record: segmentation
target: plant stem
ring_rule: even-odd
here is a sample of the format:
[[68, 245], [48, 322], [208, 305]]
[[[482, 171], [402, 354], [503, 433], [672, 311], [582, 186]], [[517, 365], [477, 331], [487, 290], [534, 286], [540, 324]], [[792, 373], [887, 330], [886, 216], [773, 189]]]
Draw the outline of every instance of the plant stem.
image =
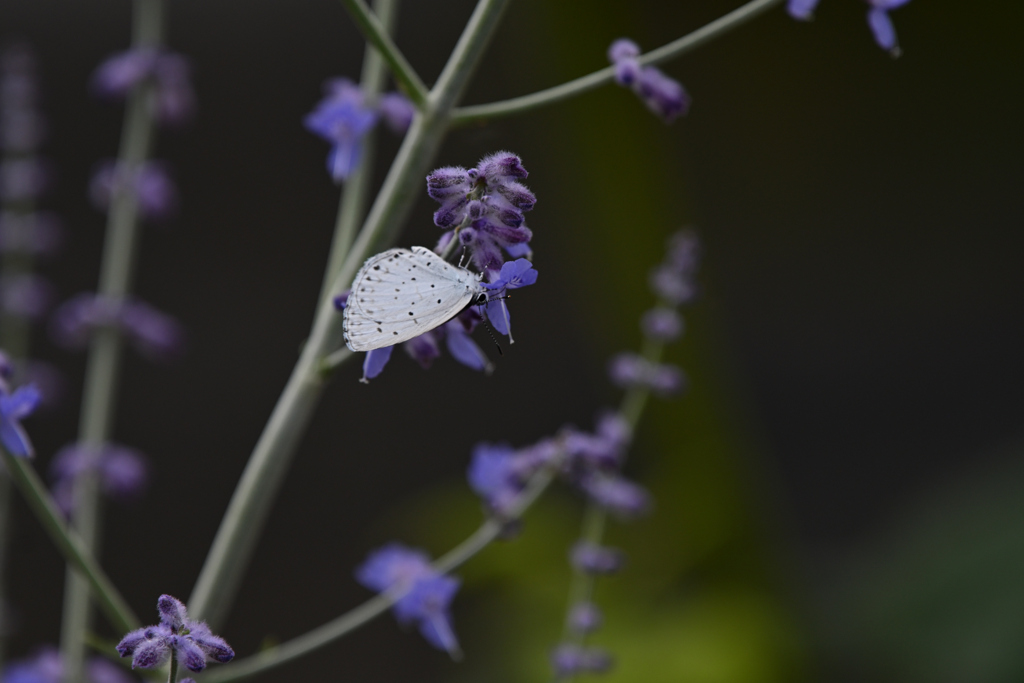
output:
[[[570, 98], [613, 82], [615, 73], [614, 67], [610, 66], [587, 75], [559, 85], [527, 95], [493, 103], [457, 108], [452, 115], [452, 125], [460, 125], [508, 116], [532, 110]], [[697, 30], [659, 48], [642, 55], [639, 59], [641, 65], [651, 65], [661, 63], [682, 55], [736, 28], [781, 3], [784, 0], [753, 0]]]
[[[203, 683], [227, 683], [252, 676], [282, 665], [332, 643], [384, 613], [401, 597], [402, 593], [386, 592], [372, 598], [333, 620], [292, 640], [221, 668], [204, 676]], [[461, 543], [432, 564], [432, 568], [439, 573], [448, 573], [460, 566], [484, 549], [499, 537], [505, 524], [492, 518], [486, 521], [472, 534]], [[508, 519], [516, 519], [529, 508], [550, 484], [558, 467], [558, 463], [554, 462], [550, 466], [535, 474], [508, 513]]]
[[78, 534], [67, 526], [61, 513], [47, 491], [45, 486], [26, 458], [16, 458], [0, 448], [0, 457], [30, 507], [65, 560], [86, 578], [97, 599], [99, 605], [110, 621], [117, 629], [123, 632], [139, 628], [141, 624], [126, 602], [103, 571]]
[[[109, 440], [113, 421], [122, 343], [121, 334], [114, 327], [96, 330], [89, 349], [79, 429], [79, 441], [86, 446], [100, 446]], [[98, 293], [109, 300], [120, 301], [131, 291], [138, 240], [139, 207], [135, 191], [124, 187], [114, 193], [109, 211]], [[117, 169], [122, 178], [131, 178], [150, 155], [154, 134], [154, 122], [152, 109], [153, 85], [148, 79], [134, 88], [129, 97], [122, 134]], [[89, 584], [77, 571], [69, 571], [66, 578], [61, 640], [61, 654], [67, 680], [82, 680], [85, 635], [89, 627]], [[99, 554], [101, 510], [96, 472], [85, 472], [75, 481], [73, 525], [89, 552]], [[132, 48], [154, 48], [162, 44], [164, 0], [135, 0], [133, 15]]]
[[[332, 291], [334, 281], [351, 247], [358, 226], [365, 216], [369, 187], [371, 181], [375, 148], [376, 129], [372, 129], [362, 139], [362, 160], [348, 178], [344, 181], [331, 250], [323, 281], [320, 300], [340, 293]], [[386, 72], [380, 53], [370, 44], [366, 45], [360, 83], [360, 87], [365, 97], [372, 100], [383, 90]], [[391, 32], [397, 18], [397, 0], [375, 0], [374, 10], [386, 35]]]
[[393, 41], [384, 26], [384, 22], [378, 19], [363, 0], [341, 0], [369, 42], [378, 50], [390, 68], [395, 79], [403, 88], [410, 99], [421, 109], [426, 103], [428, 94], [426, 86]]
[[172, 653], [169, 664], [168, 683], [177, 683], [177, 675], [178, 663], [176, 653]]
[[[322, 372], [324, 357], [340, 348], [342, 337], [342, 320], [329, 297], [320, 302], [310, 337], [240, 479], [189, 600], [190, 613], [209, 622], [215, 631], [226, 615], [291, 460], [316, 406], [324, 383]], [[362, 228], [334, 282], [332, 292], [347, 289], [359, 265], [383, 243], [394, 238], [417, 197], [420, 184], [446, 130], [448, 115], [465, 86], [508, 0], [480, 0], [421, 116], [415, 118]], [[451, 67], [454, 61], [459, 65], [454, 72]]]

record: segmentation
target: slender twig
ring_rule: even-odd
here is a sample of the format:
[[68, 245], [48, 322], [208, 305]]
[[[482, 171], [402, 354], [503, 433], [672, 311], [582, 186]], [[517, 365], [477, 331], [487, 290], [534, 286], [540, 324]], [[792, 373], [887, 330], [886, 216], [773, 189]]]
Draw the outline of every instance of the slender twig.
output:
[[78, 534], [67, 526], [59, 510], [47, 491], [45, 486], [27, 460], [13, 457], [0, 448], [0, 455], [14, 482], [65, 560], [84, 576], [94, 594], [100, 607], [113, 625], [122, 632], [138, 628], [141, 624], [126, 602], [103, 571]]
[[[324, 276], [320, 300], [339, 294], [330, 289], [351, 247], [357, 228], [365, 216], [369, 188], [372, 177], [373, 163], [377, 128], [366, 133], [361, 140], [362, 158], [358, 165], [344, 182], [328, 263]], [[378, 51], [369, 42], [365, 49], [360, 84], [364, 97], [372, 100], [383, 90], [386, 74], [383, 61]], [[386, 34], [390, 34], [397, 18], [397, 0], [375, 0], [373, 9]]]
[[[109, 440], [113, 420], [122, 344], [120, 333], [113, 327], [97, 331], [90, 345], [79, 430], [79, 441], [90, 446], [97, 446]], [[138, 244], [139, 205], [136, 193], [123, 187], [113, 195], [109, 212], [100, 275], [99, 294], [113, 301], [122, 301], [131, 289]], [[134, 88], [130, 94], [120, 143], [118, 173], [131, 178], [150, 155], [155, 124], [152, 110], [153, 84], [148, 79]], [[72, 570], [66, 578], [61, 638], [62, 661], [68, 680], [80, 680], [84, 653], [83, 644], [89, 621], [89, 584]], [[75, 483], [75, 507], [73, 525], [87, 547], [95, 554], [99, 546], [101, 513], [97, 476], [94, 471], [80, 475]], [[132, 48], [154, 48], [162, 44], [164, 0], [135, 0], [132, 34]]]
[[420, 108], [426, 104], [428, 89], [393, 41], [381, 22], [363, 0], [341, 0], [369, 42], [377, 48], [390, 68], [395, 79], [403, 88], [410, 99]]
[[[330, 644], [386, 612], [403, 594], [396, 592], [385, 592], [366, 601], [362, 604], [329, 622], [292, 640], [204, 675], [203, 683], [226, 683], [246, 678], [282, 665]], [[440, 573], [448, 573], [459, 567], [500, 537], [506, 522], [490, 518], [460, 544], [434, 562], [431, 568]], [[506, 520], [516, 519], [528, 509], [551, 483], [558, 466], [557, 458], [551, 465], [535, 474], [506, 514]]]
[[[226, 615], [234, 599], [240, 581], [300, 439], [308, 425], [324, 386], [323, 359], [341, 346], [342, 319], [328, 296], [320, 303], [308, 341], [243, 472], [189, 600], [189, 613], [208, 621], [215, 630]], [[500, 14], [509, 0], [480, 0], [449, 61], [457, 60], [457, 70], [446, 66], [426, 106], [410, 128], [362, 228], [333, 284], [333, 291], [342, 291], [349, 286], [359, 265], [383, 243], [393, 239], [417, 197], [422, 180], [444, 136], [450, 111], [472, 74]]]
[[[508, 116], [532, 110], [570, 98], [613, 82], [615, 73], [614, 67], [607, 67], [590, 74], [559, 85], [527, 95], [493, 103], [457, 108], [452, 115], [452, 125], [458, 125]], [[640, 65], [651, 65], [661, 63], [682, 55], [699, 46], [749, 21], [782, 2], [784, 0], [753, 0], [697, 30], [661, 47], [644, 54], [639, 59]]]

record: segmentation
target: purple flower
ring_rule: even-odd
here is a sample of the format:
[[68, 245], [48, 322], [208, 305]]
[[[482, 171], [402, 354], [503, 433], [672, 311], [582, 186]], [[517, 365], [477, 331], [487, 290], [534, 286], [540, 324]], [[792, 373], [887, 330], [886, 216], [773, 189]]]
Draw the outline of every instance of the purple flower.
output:
[[586, 648], [572, 643], [562, 643], [551, 653], [551, 663], [557, 677], [567, 677], [582, 673], [602, 673], [607, 671], [611, 668], [612, 662], [610, 655], [605, 651], [599, 648]]
[[515, 501], [523, 486], [522, 471], [518, 465], [515, 451], [509, 446], [504, 444], [496, 445], [482, 443], [475, 446], [467, 475], [471, 489], [482, 498], [488, 509], [500, 515]]
[[643, 514], [649, 511], [651, 504], [650, 495], [644, 488], [621, 477], [601, 474], [595, 474], [585, 479], [580, 487], [594, 503], [608, 511], [623, 518], [632, 518]]
[[75, 506], [74, 495], [75, 479], [87, 472], [96, 472], [104, 493], [113, 498], [121, 500], [130, 500], [141, 495], [148, 482], [148, 467], [140, 454], [128, 448], [111, 444], [100, 446], [89, 446], [82, 444], [74, 444], [63, 447], [56, 455], [50, 466], [50, 473], [53, 480], [53, 497], [65, 515], [69, 515]]
[[162, 595], [158, 600], [159, 624], [135, 630], [125, 635], [116, 648], [121, 657], [132, 656], [132, 667], [153, 668], [161, 666], [174, 654], [179, 663], [197, 673], [205, 668], [207, 657], [221, 663], [229, 662], [234, 656], [234, 652], [222, 638], [213, 634], [205, 623], [188, 619], [184, 604], [170, 595]]
[[622, 552], [616, 549], [604, 547], [585, 541], [579, 541], [572, 547], [570, 555], [572, 565], [579, 571], [587, 574], [604, 575], [616, 573], [622, 568], [625, 558]]
[[788, 0], [787, 7], [787, 11], [793, 18], [806, 21], [813, 18], [813, 13], [819, 1], [820, 0]]
[[141, 353], [156, 360], [164, 360], [172, 358], [180, 352], [183, 345], [184, 334], [179, 324], [171, 317], [138, 300], [132, 299], [119, 302], [100, 295], [82, 293], [65, 302], [55, 311], [50, 323], [51, 335], [58, 344], [73, 349], [85, 347], [96, 328], [119, 328]]
[[0, 442], [11, 455], [18, 457], [34, 457], [34, 451], [30, 441], [20, 422], [35, 410], [41, 399], [41, 395], [35, 385], [29, 384], [9, 393], [5, 385], [0, 386]]
[[679, 393], [685, 385], [685, 378], [681, 370], [674, 366], [666, 364], [653, 364], [635, 353], [623, 352], [612, 358], [609, 364], [609, 374], [613, 383], [622, 388], [644, 387], [659, 395], [669, 396]]
[[909, 0], [866, 0], [870, 6], [867, 17], [868, 24], [878, 45], [889, 52], [894, 57], [898, 57], [900, 53], [896, 33], [888, 12], [909, 2]]
[[388, 127], [396, 134], [404, 134], [409, 127], [416, 113], [416, 107], [407, 97], [397, 92], [389, 92], [380, 97], [377, 104], [378, 110]]
[[6, 253], [10, 252], [23, 253], [39, 256], [52, 254], [59, 249], [63, 241], [63, 229], [58, 218], [50, 212], [41, 212], [24, 214], [8, 211], [0, 212], [0, 252]]
[[522, 254], [522, 250], [532, 237], [532, 233], [525, 225], [524, 213], [534, 207], [536, 199], [532, 192], [518, 181], [528, 175], [518, 156], [507, 152], [498, 152], [482, 159], [476, 168], [446, 167], [437, 169], [427, 177], [428, 194], [442, 205], [434, 214], [434, 224], [449, 231], [443, 234], [437, 248], [438, 252], [446, 247], [457, 231], [460, 242], [469, 251], [473, 263], [482, 271], [495, 271], [501, 268], [503, 261], [501, 252]]
[[[470, 307], [443, 325], [427, 332], [404, 343], [404, 347], [408, 355], [418, 362], [425, 369], [429, 369], [436, 358], [440, 356], [440, 341], [444, 340], [445, 346], [456, 361], [472, 369], [489, 373], [493, 370], [493, 366], [485, 354], [473, 340], [470, 335], [483, 318], [477, 307]], [[371, 350], [364, 359], [364, 376], [360, 381], [366, 383], [380, 374], [390, 359], [394, 346]], [[347, 294], [336, 298], [334, 306], [338, 307], [338, 300]]]
[[573, 632], [583, 635], [591, 633], [597, 630], [603, 622], [603, 615], [596, 605], [590, 602], [581, 602], [573, 606], [569, 612], [568, 623]]
[[396, 543], [373, 551], [367, 559], [356, 571], [356, 579], [366, 587], [379, 592], [391, 592], [399, 596], [392, 608], [400, 624], [417, 623], [421, 633], [431, 645], [449, 652], [455, 657], [458, 653], [458, 644], [451, 626], [450, 604], [459, 586], [459, 580], [438, 573], [431, 568], [429, 556], [425, 552], [409, 548]]
[[630, 87], [640, 98], [650, 110], [662, 118], [666, 123], [670, 123], [678, 116], [687, 113], [691, 100], [682, 85], [653, 66], [641, 67], [639, 62], [640, 50], [637, 44], [627, 39], [619, 39], [612, 43], [608, 51], [608, 57], [615, 67], [615, 81], [623, 86]]
[[178, 195], [176, 186], [169, 174], [165, 165], [159, 162], [147, 162], [133, 169], [108, 160], [98, 165], [90, 182], [89, 195], [95, 207], [104, 211], [108, 209], [115, 196], [123, 192], [132, 192], [136, 197], [141, 215], [146, 218], [157, 220], [165, 219], [176, 213], [178, 202]]
[[333, 144], [327, 162], [328, 170], [335, 182], [347, 179], [356, 168], [361, 158], [363, 136], [372, 129], [378, 119], [378, 113], [366, 104], [362, 90], [348, 79], [336, 79], [325, 84], [326, 96], [304, 120], [306, 128]]
[[681, 336], [683, 329], [683, 322], [680, 316], [674, 309], [663, 307], [648, 310], [642, 317], [641, 326], [646, 336], [650, 339], [661, 342], [668, 342], [677, 340]]
[[54, 298], [54, 291], [50, 283], [41, 277], [29, 274], [24, 274], [19, 276], [9, 277], [0, 277], [0, 308], [5, 314], [31, 319], [40, 318], [49, 308]]
[[50, 175], [44, 163], [38, 157], [17, 158], [10, 158], [0, 162], [0, 200], [12, 202], [31, 201], [36, 199], [42, 195], [49, 185]]
[[189, 64], [185, 58], [175, 53], [139, 48], [112, 55], [99, 66], [93, 74], [92, 89], [97, 96], [109, 99], [120, 99], [144, 80], [152, 79], [155, 86], [154, 95], [157, 119], [163, 123], [173, 125], [182, 123], [192, 118], [196, 108], [194, 91], [191, 85]]
[[46, 133], [46, 125], [36, 108], [37, 92], [35, 74], [35, 58], [30, 48], [23, 44], [15, 44], [7, 47], [0, 56], [0, 150], [17, 154], [31, 154], [44, 138]]
[[[510, 289], [514, 289], [534, 284], [539, 274], [532, 267], [531, 262], [524, 258], [520, 258], [514, 261], [508, 261], [503, 264], [499, 273], [495, 274], [495, 270], [490, 271], [493, 281], [481, 285], [486, 289], [500, 293]], [[505, 301], [507, 297], [499, 296], [489, 298], [486, 308], [488, 319], [496, 331], [511, 338], [510, 331], [510, 316]]]

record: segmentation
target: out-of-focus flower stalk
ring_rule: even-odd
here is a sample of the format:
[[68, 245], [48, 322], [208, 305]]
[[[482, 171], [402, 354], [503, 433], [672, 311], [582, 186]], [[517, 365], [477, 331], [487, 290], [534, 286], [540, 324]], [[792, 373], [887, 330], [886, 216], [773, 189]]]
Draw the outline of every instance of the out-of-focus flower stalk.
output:
[[[110, 440], [123, 339], [120, 331], [113, 327], [97, 330], [89, 349], [79, 429], [79, 443], [97, 447]], [[132, 191], [118, 191], [111, 199], [108, 217], [98, 293], [113, 300], [120, 300], [130, 292], [133, 278], [140, 220], [137, 194]], [[128, 97], [120, 144], [118, 163], [130, 173], [141, 167], [150, 156], [155, 131], [154, 85], [151, 79], [145, 79], [134, 87]], [[69, 570], [66, 580], [61, 639], [61, 648], [67, 681], [81, 681], [84, 661], [84, 642], [89, 626], [90, 606], [89, 585], [77, 571]], [[72, 523], [85, 545], [95, 556], [100, 543], [100, 521], [101, 513], [97, 473], [87, 473], [76, 480], [74, 497], [77, 503]], [[165, 7], [163, 0], [134, 0], [132, 35], [132, 49], [158, 49], [163, 41]]]

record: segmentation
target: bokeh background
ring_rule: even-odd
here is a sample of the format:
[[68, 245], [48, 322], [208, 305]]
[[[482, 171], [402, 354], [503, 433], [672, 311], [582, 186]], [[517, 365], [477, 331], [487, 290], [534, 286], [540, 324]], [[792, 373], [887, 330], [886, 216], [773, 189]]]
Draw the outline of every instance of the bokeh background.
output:
[[[298, 635], [369, 597], [351, 575], [369, 550], [394, 538], [441, 553], [476, 527], [482, 512], [463, 481], [472, 445], [481, 440], [527, 444], [570, 422], [585, 427], [619, 395], [605, 380], [606, 358], [639, 343], [638, 317], [652, 302], [644, 281], [672, 230], [694, 224], [706, 244], [701, 299], [689, 312], [687, 337], [670, 353], [692, 380], [686, 397], [655, 404], [645, 417], [628, 468], [658, 500], [653, 516], [609, 532], [632, 559], [626, 572], [598, 586], [609, 624], [595, 639], [618, 657], [609, 681], [771, 682], [776, 681], [1015, 681], [1024, 679], [1024, 285], [1020, 274], [1024, 221], [1021, 108], [1024, 9], [1016, 3], [917, 0], [892, 13], [905, 53], [896, 61], [873, 45], [859, 0], [823, 0], [813, 24], [795, 23], [781, 8], [663, 68], [695, 97], [691, 115], [665, 127], [627, 91], [612, 86], [520, 118], [454, 131], [436, 163], [468, 165], [497, 148], [520, 153], [539, 201], [529, 218], [541, 281], [513, 301], [517, 340], [487, 378], [443, 358], [427, 373], [398, 353], [380, 379], [362, 387], [355, 364], [338, 373], [302, 446], [223, 634], [240, 654]], [[109, 506], [102, 561], [139, 614], [150, 615], [160, 592], [187, 597], [236, 480], [308, 332], [339, 195], [323, 168], [327, 147], [300, 125], [329, 76], [358, 77], [363, 43], [339, 3], [329, 0], [173, 0], [168, 43], [192, 59], [201, 109], [191, 128], [161, 136], [157, 153], [173, 165], [183, 202], [176, 220], [145, 230], [137, 288], [144, 298], [179, 317], [190, 334], [187, 354], [170, 368], [127, 357], [116, 438], [149, 454], [155, 470], [152, 489], [136, 507]], [[386, 616], [342, 642], [260, 680], [544, 681], [547, 651], [556, 643], [570, 574], [565, 553], [579, 528], [581, 501], [563, 489], [530, 512], [520, 538], [489, 549], [459, 572], [466, 582], [454, 608], [466, 660], [454, 664]], [[85, 195], [92, 166], [116, 153], [122, 108], [95, 102], [86, 87], [95, 64], [127, 46], [131, 5], [125, 0], [7, 0], [0, 8], [0, 41], [27, 40], [37, 51], [51, 133], [45, 151], [59, 179], [46, 204], [68, 224], [68, 248], [43, 270], [64, 297], [96, 286], [104, 220]], [[708, 22], [739, 2], [520, 1], [512, 5], [466, 98], [470, 104], [524, 94], [603, 67], [608, 43], [625, 34], [649, 50]], [[24, 506], [18, 504], [10, 581], [20, 624], [8, 648], [15, 656], [57, 639], [63, 581], [61, 561]], [[467, 0], [404, 3], [396, 40], [428, 83], [437, 76], [473, 5]], [[43, 471], [55, 449], [74, 439], [84, 358], [55, 349], [39, 330], [34, 355], [57, 365], [66, 380], [63, 403], [29, 422]], [[432, 205], [425, 194], [401, 236], [401, 245], [433, 244]], [[384, 133], [375, 165], [379, 183], [398, 142]]]

